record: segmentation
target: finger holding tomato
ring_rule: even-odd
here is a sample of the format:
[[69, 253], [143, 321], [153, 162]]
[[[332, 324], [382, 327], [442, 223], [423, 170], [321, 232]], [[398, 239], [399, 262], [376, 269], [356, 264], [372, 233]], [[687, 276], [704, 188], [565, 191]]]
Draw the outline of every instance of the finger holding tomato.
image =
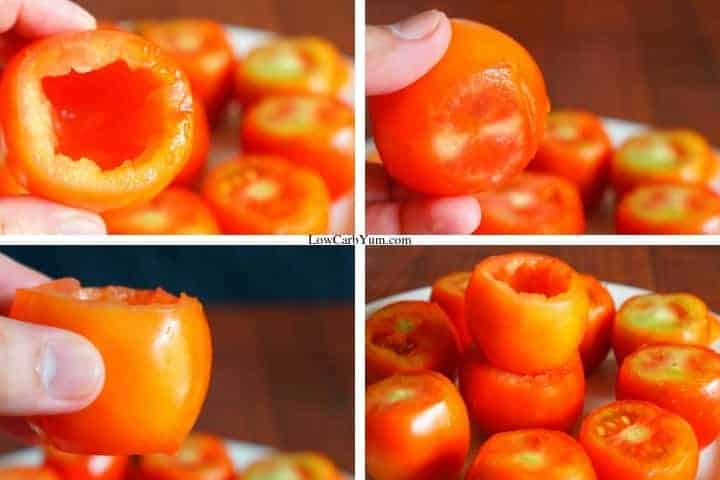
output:
[[467, 350], [472, 346], [472, 339], [470, 335], [465, 317], [465, 295], [471, 274], [470, 272], [455, 272], [446, 275], [436, 280], [432, 287], [431, 296], [431, 302], [437, 303], [447, 314], [457, 333], [462, 353]]
[[583, 422], [579, 436], [579, 440], [590, 458], [597, 474], [598, 480], [640, 479], [665, 480], [694, 480], [697, 471], [699, 458], [698, 444], [691, 426], [682, 418], [655, 405], [647, 402], [626, 400], [612, 403], [590, 413]]
[[470, 429], [467, 411], [462, 399], [454, 385], [444, 376], [434, 371], [416, 374], [395, 375], [372, 385], [366, 390], [366, 453], [367, 471], [374, 480], [432, 480], [457, 478], [462, 470], [470, 445]]
[[[48, 468], [58, 473], [62, 479], [81, 480], [122, 480], [126, 478], [126, 474], [129, 466], [129, 457], [123, 456], [86, 455], [67, 453], [52, 447], [46, 447], [44, 465]], [[3, 478], [1, 473], [0, 478]]]
[[254, 463], [238, 475], [238, 480], [261, 480], [289, 478], [296, 478], [306, 480], [341, 480], [340, 472], [330, 459], [321, 454], [313, 452], [300, 452], [298, 453], [283, 453], [271, 455]]
[[612, 334], [612, 346], [618, 365], [622, 364], [624, 358], [643, 346], [655, 343], [670, 343], [707, 345], [710, 333], [710, 321], [706, 304], [697, 296], [687, 293], [674, 293], [638, 295], [627, 300], [616, 314]]
[[187, 437], [177, 452], [170, 454], [150, 454], [141, 456], [137, 464], [137, 470], [140, 478], [144, 480], [228, 480], [232, 478], [234, 467], [231, 459], [222, 440], [212, 435], [199, 433], [194, 433]]
[[682, 417], [693, 427], [700, 447], [705, 447], [716, 439], [720, 433], [720, 391], [716, 387], [720, 381], [720, 355], [704, 346], [662, 344], [643, 347], [627, 357], [623, 362], [617, 377], [616, 393], [619, 400], [631, 399], [651, 402]]
[[615, 315], [614, 301], [607, 288], [595, 278], [589, 275], [581, 275], [590, 303], [587, 327], [582, 341], [579, 350], [586, 373], [593, 373], [606, 359], [611, 348], [613, 323]]
[[443, 310], [436, 303], [417, 301], [404, 301], [388, 305], [372, 315], [366, 321], [366, 383], [371, 384], [395, 374], [414, 373], [425, 371], [437, 371], [451, 379], [455, 378], [458, 361], [458, 342], [449, 319]]

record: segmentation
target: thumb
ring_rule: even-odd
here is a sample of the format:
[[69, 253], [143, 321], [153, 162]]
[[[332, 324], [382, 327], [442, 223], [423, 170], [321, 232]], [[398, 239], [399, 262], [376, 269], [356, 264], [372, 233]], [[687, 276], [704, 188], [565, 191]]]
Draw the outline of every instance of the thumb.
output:
[[430, 10], [389, 26], [368, 26], [366, 34], [366, 91], [368, 95], [376, 95], [390, 93], [403, 88], [416, 81], [438, 63], [448, 48], [451, 37], [451, 26], [446, 14], [436, 10]]
[[79, 335], [64, 330], [27, 323], [0, 317], [0, 415], [15, 416], [62, 413], [80, 410], [90, 404], [102, 390], [105, 378], [104, 364], [101, 355], [91, 343]]

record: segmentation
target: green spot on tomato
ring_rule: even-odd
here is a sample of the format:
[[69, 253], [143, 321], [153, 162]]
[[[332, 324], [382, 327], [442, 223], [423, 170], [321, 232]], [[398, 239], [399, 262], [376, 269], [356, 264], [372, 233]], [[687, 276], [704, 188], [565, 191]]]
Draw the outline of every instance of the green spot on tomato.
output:
[[411, 333], [416, 327], [415, 323], [412, 319], [404, 318], [399, 318], [395, 323], [395, 327], [398, 332], [405, 334]]

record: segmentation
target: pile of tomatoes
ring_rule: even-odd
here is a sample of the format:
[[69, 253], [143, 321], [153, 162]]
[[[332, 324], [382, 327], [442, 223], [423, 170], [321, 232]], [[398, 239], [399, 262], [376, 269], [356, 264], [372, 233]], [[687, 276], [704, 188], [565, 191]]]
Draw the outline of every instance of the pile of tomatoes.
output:
[[[442, 277], [433, 285], [430, 301], [404, 301], [391, 304], [372, 314], [366, 321], [366, 459], [368, 473], [376, 480], [456, 479], [466, 469], [465, 480], [539, 478], [551, 480], [695, 479], [701, 450], [720, 435], [720, 356], [708, 347], [717, 337], [717, 322], [703, 301], [689, 293], [645, 294], [628, 299], [617, 312], [608, 290], [592, 276], [581, 274], [557, 258], [531, 253], [516, 253], [485, 258], [470, 272], [458, 272]], [[586, 377], [595, 373], [613, 349], [618, 365], [616, 401], [592, 411], [581, 420], [586, 395]], [[473, 428], [483, 440], [474, 458], [468, 459]]]
[[279, 478], [317, 480], [340, 480], [341, 476], [334, 464], [323, 455], [311, 452], [269, 454], [237, 473], [224, 443], [213, 435], [196, 433], [188, 437], [179, 450], [174, 455], [152, 454], [135, 457], [69, 454], [50, 447], [45, 449], [44, 464], [39, 467], [19, 467], [0, 469], [0, 478], [7, 480], [266, 480], [270, 478]]
[[[0, 176], [0, 195], [37, 195], [60, 203], [101, 213], [111, 234], [322, 233], [329, 229], [332, 207], [350, 202], [353, 184], [353, 108], [338, 99], [349, 78], [349, 64], [331, 43], [318, 37], [272, 38], [237, 59], [223, 27], [209, 20], [179, 19], [166, 21], [142, 21], [132, 24], [133, 34], [114, 24], [102, 23], [98, 30], [55, 35], [28, 44], [17, 37], [2, 37], [0, 53], [7, 59], [0, 88], [0, 118], [6, 150]], [[212, 130], [233, 98], [243, 111], [238, 135], [243, 154], [205, 171]]]

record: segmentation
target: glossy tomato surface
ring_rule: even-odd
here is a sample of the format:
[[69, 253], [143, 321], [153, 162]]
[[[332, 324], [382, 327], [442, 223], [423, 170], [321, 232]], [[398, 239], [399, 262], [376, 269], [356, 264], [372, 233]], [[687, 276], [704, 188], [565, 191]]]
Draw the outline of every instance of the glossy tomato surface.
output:
[[452, 379], [456, 376], [458, 361], [458, 342], [448, 317], [444, 311], [435, 303], [418, 301], [404, 301], [388, 305], [370, 316], [366, 321], [366, 380], [369, 385], [394, 374], [409, 373], [416, 373], [429, 370], [437, 371]]
[[338, 470], [331, 460], [321, 454], [313, 452], [300, 452], [298, 453], [291, 453], [275, 454], [254, 463], [238, 476], [238, 480], [270, 480], [275, 479], [330, 480], [341, 480], [341, 476]]
[[172, 454], [151, 454], [140, 457], [137, 467], [141, 478], [145, 480], [229, 480], [233, 477], [234, 467], [231, 459], [222, 440], [210, 434], [194, 433], [187, 437], [178, 451]]
[[470, 429], [467, 410], [457, 389], [444, 375], [434, 372], [393, 376], [372, 385], [366, 390], [366, 453], [367, 471], [374, 480], [432, 480], [458, 478], [470, 447]]
[[338, 197], [352, 189], [354, 177], [354, 114], [350, 107], [330, 97], [312, 95], [267, 96], [247, 110], [241, 125], [241, 144], [243, 151], [253, 154], [264, 154], [281, 156], [295, 163], [314, 170], [323, 177], [333, 197]]
[[626, 356], [643, 346], [655, 343], [674, 343], [707, 345], [710, 333], [710, 321], [706, 304], [695, 295], [680, 292], [676, 293], [638, 295], [625, 301], [616, 315], [613, 328], [612, 347], [619, 366]]
[[531, 429], [497, 434], [491, 437], [483, 444], [465, 477], [466, 480], [595, 480], [596, 476], [589, 458], [577, 441], [565, 433], [549, 430]]
[[580, 275], [564, 262], [556, 258], [540, 254], [520, 252], [484, 258], [475, 267], [466, 294], [466, 318], [474, 340], [489, 362], [498, 367], [512, 372], [524, 374], [538, 373], [558, 368], [568, 363], [576, 354], [585, 332], [589, 307], [589, 301]]
[[586, 372], [590, 373], [596, 370], [607, 357], [611, 347], [613, 323], [615, 315], [614, 301], [607, 288], [595, 278], [590, 275], [581, 275], [590, 303], [587, 326], [582, 342], [579, 349], [583, 364]]
[[618, 374], [616, 389], [617, 398], [649, 401], [679, 415], [689, 422], [696, 434], [700, 447], [706, 446], [716, 439], [720, 431], [720, 354], [701, 346], [664, 344], [647, 346], [642, 348], [625, 358]]
[[446, 195], [470, 194], [496, 187], [524, 169], [535, 154], [544, 133], [549, 104], [543, 77], [535, 61], [523, 47], [507, 35], [486, 25], [466, 20], [453, 19], [452, 24], [452, 39], [444, 56], [426, 75], [402, 90], [369, 98], [369, 110], [376, 146], [389, 174], [403, 184], [415, 190], [429, 194]]
[[583, 422], [579, 436], [580, 441], [591, 459], [599, 480], [630, 480], [641, 479], [664, 480], [694, 480], [697, 471], [699, 455], [697, 441], [690, 425], [680, 417], [648, 402], [634, 401], [618, 401], [591, 412]]
[[555, 110], [548, 117], [546, 131], [537, 153], [531, 163], [530, 168], [563, 177], [577, 186], [587, 207], [592, 207], [600, 200], [607, 184], [612, 154], [612, 145], [599, 117], [587, 111], [573, 110]]
[[542, 428], [569, 431], [582, 412], [585, 390], [585, 379], [582, 363], [578, 354], [569, 362], [558, 369], [531, 375], [517, 374], [499, 369], [490, 364], [477, 350], [473, 350], [464, 357], [460, 367], [459, 387], [468, 409], [471, 418], [483, 432], [490, 434], [528, 428]]
[[579, 234], [585, 232], [585, 216], [581, 198], [576, 186], [562, 177], [534, 172], [524, 172], [497, 189], [476, 195], [482, 211], [482, 221], [474, 234]]
[[281, 157], [250, 155], [226, 161], [210, 171], [203, 184], [203, 194], [217, 218], [224, 233], [247, 234], [300, 234], [327, 233], [330, 211], [330, 195], [321, 177], [311, 170], [291, 163]]
[[470, 272], [455, 272], [446, 275], [436, 280], [432, 287], [431, 296], [431, 301], [437, 303], [446, 312], [454, 327], [459, 339], [462, 352], [469, 349], [472, 344], [472, 339], [465, 318], [465, 295], [471, 274]]
[[62, 279], [33, 288], [18, 290], [11, 306], [10, 317], [19, 320], [68, 330], [84, 336], [95, 346], [103, 357], [105, 369], [105, 384], [99, 396], [85, 409], [72, 413], [31, 417], [27, 420], [42, 436], [44, 440], [63, 451], [87, 454], [120, 455], [154, 452], [173, 452], [178, 448], [196, 421], [207, 391], [210, 373], [212, 348], [209, 328], [200, 301], [186, 295], [174, 296], [162, 290], [136, 290], [124, 287], [82, 288], [75, 279]]
[[[86, 455], [66, 453], [52, 447], [46, 447], [44, 452], [45, 454], [45, 466], [53, 470], [59, 474], [62, 479], [79, 480], [122, 480], [126, 478], [129, 462], [129, 457], [125, 456]], [[0, 478], [4, 478], [1, 473]]]
[[7, 162], [18, 181], [32, 193], [68, 205], [95, 211], [101, 211], [143, 203], [164, 189], [184, 167], [190, 155], [194, 125], [191, 89], [185, 76], [160, 49], [141, 37], [117, 30], [94, 30], [55, 35], [35, 41], [15, 56], [5, 70], [0, 87], [0, 118], [8, 151]]
[[201, 196], [189, 190], [171, 186], [147, 203], [139, 206], [104, 212], [103, 217], [109, 233], [115, 234], [218, 234], [220, 230], [214, 215]]

